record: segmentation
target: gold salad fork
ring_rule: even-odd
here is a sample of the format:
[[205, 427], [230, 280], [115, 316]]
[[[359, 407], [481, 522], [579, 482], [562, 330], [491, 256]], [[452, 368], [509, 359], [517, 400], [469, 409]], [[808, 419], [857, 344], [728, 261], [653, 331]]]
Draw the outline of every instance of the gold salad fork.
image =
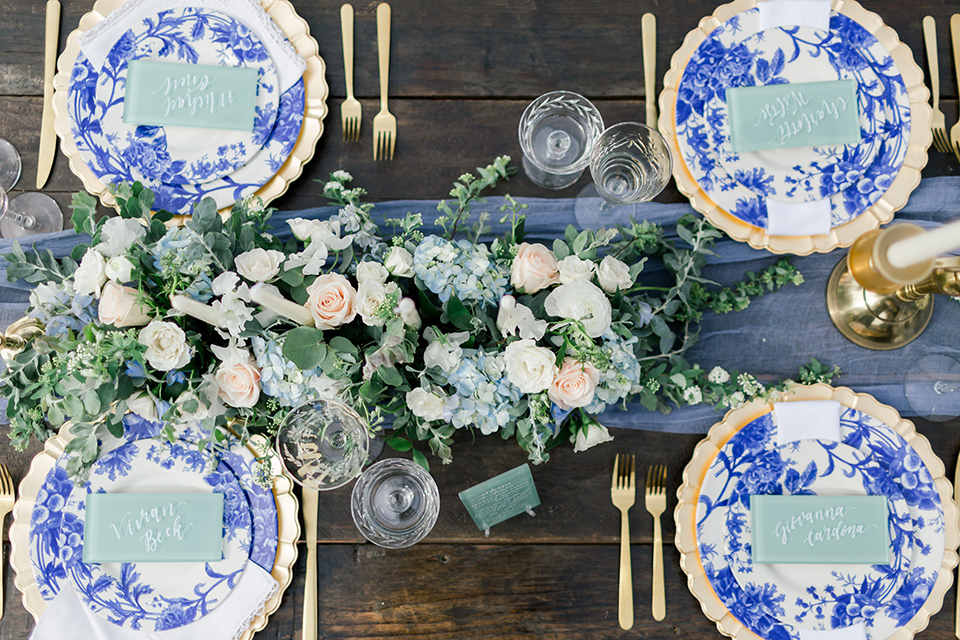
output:
[[616, 458], [612, 477], [611, 498], [613, 504], [621, 513], [621, 535], [619, 585], [619, 624], [624, 630], [632, 628], [634, 621], [632, 579], [628, 510], [635, 504], [635, 465], [634, 456], [618, 454]]
[[384, 159], [393, 160], [396, 137], [396, 119], [387, 109], [388, 92], [391, 16], [391, 7], [386, 3], [381, 3], [377, 9], [377, 22], [381, 107], [373, 122], [374, 148], [374, 160]]
[[343, 136], [343, 141], [355, 141], [359, 140], [362, 116], [361, 104], [354, 96], [353, 84], [354, 50], [354, 11], [352, 5], [344, 4], [341, 8], [341, 25], [347, 97], [341, 105]]
[[647, 511], [654, 517], [654, 528], [652, 606], [654, 620], [661, 621], [665, 616], [665, 603], [663, 561], [662, 536], [660, 518], [666, 507], [665, 485], [666, 481], [666, 465], [649, 466], [645, 490], [645, 504]]
[[[15, 493], [14, 484], [6, 465], [0, 464], [0, 530], [2, 530], [2, 526], [5, 516], [13, 509], [15, 501]], [[0, 545], [0, 618], [3, 614], [3, 583], [4, 579], [3, 572], [3, 568], [2, 545]]]
[[939, 108], [940, 93], [939, 80], [939, 70], [935, 19], [931, 16], [925, 16], [922, 21], [922, 25], [930, 75], [930, 82], [932, 94], [932, 103], [933, 111], [931, 123], [934, 145], [939, 152], [950, 152], [950, 144], [946, 131], [944, 114]]
[[[957, 77], [957, 86], [960, 87], [960, 14], [953, 14], [950, 19], [950, 23], [953, 55], [955, 70]], [[951, 141], [955, 155], [960, 161], [960, 120], [952, 126], [950, 133]]]

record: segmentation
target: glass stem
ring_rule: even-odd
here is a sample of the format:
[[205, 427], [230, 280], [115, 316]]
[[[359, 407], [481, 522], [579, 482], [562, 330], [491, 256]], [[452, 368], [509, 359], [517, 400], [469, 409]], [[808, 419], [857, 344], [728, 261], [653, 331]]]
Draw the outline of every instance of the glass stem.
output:
[[934, 389], [937, 394], [945, 394], [960, 391], [960, 383], [954, 383], [943, 381], [937, 381], [934, 385]]
[[19, 226], [24, 229], [29, 230], [33, 229], [36, 225], [36, 218], [27, 214], [23, 214], [10, 209], [9, 208], [6, 215], [16, 223]]

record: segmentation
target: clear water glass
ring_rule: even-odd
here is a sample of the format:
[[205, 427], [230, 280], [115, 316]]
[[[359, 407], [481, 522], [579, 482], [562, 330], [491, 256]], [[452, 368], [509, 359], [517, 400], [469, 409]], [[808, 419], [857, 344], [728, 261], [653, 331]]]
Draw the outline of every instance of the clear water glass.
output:
[[41, 233], [48, 233], [63, 230], [63, 217], [59, 206], [54, 199], [44, 194], [32, 192], [21, 194], [9, 200], [5, 190], [0, 187], [0, 235], [5, 238], [18, 238]]
[[603, 120], [597, 108], [586, 98], [576, 93], [567, 91], [554, 91], [542, 95], [526, 107], [519, 124], [519, 138], [523, 154], [523, 166], [527, 176], [539, 186], [551, 189], [562, 189], [575, 183], [589, 163], [590, 153], [595, 139], [603, 129]]
[[612, 205], [623, 205], [649, 201], [661, 192], [669, 182], [672, 170], [672, 158], [668, 145], [658, 131], [644, 124], [633, 122], [626, 122], [611, 126], [600, 134], [591, 152], [589, 165], [592, 177], [601, 198]]
[[931, 354], [922, 357], [912, 364], [905, 375], [904, 382], [904, 391], [909, 404], [916, 414], [934, 422], [944, 422], [960, 415], [960, 361], [950, 356], [939, 354]]
[[360, 475], [367, 458], [369, 443], [368, 426], [358, 413], [344, 403], [334, 400], [319, 400], [302, 404], [290, 411], [279, 426], [276, 438], [276, 449], [284, 466], [298, 484], [315, 490], [329, 490], [341, 487]]
[[367, 540], [381, 547], [395, 549], [408, 547], [420, 541], [432, 530], [439, 513], [439, 493], [435, 480], [419, 465], [406, 459], [392, 458], [375, 463], [363, 473], [353, 488], [351, 503], [352, 516], [357, 527]]
[[0, 138], [0, 188], [4, 191], [10, 191], [18, 181], [21, 173], [22, 165], [20, 156], [17, 150], [11, 143], [4, 139]]

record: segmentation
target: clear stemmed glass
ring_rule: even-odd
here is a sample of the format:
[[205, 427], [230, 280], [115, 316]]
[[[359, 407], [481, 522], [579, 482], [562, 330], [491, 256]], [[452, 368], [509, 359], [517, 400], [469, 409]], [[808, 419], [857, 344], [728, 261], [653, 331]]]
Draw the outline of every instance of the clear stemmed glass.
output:
[[918, 415], [934, 422], [940, 422], [949, 420], [960, 415], [960, 361], [947, 355], [933, 354], [922, 357], [912, 364], [905, 376], [904, 391], [909, 404]]
[[670, 180], [672, 169], [672, 157], [666, 141], [656, 130], [644, 124], [633, 122], [626, 122], [613, 125], [603, 131], [596, 141], [590, 155], [590, 167], [593, 183], [584, 189], [578, 196], [575, 209], [576, 218], [581, 228], [609, 227], [618, 224], [627, 224], [636, 211], [635, 204], [651, 200], [663, 190]]
[[319, 400], [302, 404], [290, 411], [279, 426], [276, 438], [276, 448], [284, 465], [295, 481], [305, 487], [318, 490], [329, 490], [341, 487], [358, 476], [367, 460], [369, 442], [368, 427], [358, 413], [344, 403], [334, 400]]
[[603, 120], [597, 108], [586, 98], [576, 93], [567, 91], [554, 91], [542, 95], [527, 106], [519, 122], [519, 137], [523, 153], [523, 166], [527, 176], [539, 186], [551, 189], [560, 189], [570, 186], [578, 179], [589, 162], [589, 157], [593, 142], [603, 129]]
[[0, 235], [5, 238], [17, 238], [42, 233], [48, 233], [63, 230], [63, 216], [58, 204], [49, 196], [39, 193], [23, 193], [9, 200], [5, 190], [0, 187]]
[[419, 465], [406, 459], [392, 458], [375, 463], [362, 474], [353, 489], [351, 501], [351, 512], [356, 525], [365, 538], [381, 547], [396, 549], [408, 547], [422, 540], [434, 526], [439, 513], [439, 493], [435, 480]]
[[22, 165], [20, 156], [17, 150], [11, 143], [4, 139], [0, 138], [0, 188], [4, 191], [10, 191], [18, 181], [20, 176]]

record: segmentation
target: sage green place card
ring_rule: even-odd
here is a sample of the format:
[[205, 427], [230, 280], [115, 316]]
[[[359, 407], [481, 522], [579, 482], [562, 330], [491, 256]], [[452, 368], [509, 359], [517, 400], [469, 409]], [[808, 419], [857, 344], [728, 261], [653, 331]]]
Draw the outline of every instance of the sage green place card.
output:
[[154, 60], [141, 59], [129, 62], [124, 100], [123, 120], [129, 124], [164, 126], [181, 126], [248, 131], [253, 130], [258, 80], [258, 70], [249, 68], [162, 62]]
[[222, 559], [223, 519], [223, 494], [217, 493], [114, 493], [91, 493], [86, 498], [83, 550], [83, 562], [214, 562]]
[[887, 499], [883, 496], [814, 496], [752, 495], [750, 499], [752, 546], [752, 558], [755, 563], [832, 564], [853, 564], [888, 565], [890, 556], [887, 520]]
[[539, 506], [540, 501], [528, 463], [522, 465], [460, 492], [459, 497], [479, 529], [486, 530], [494, 525]]
[[741, 152], [785, 148], [852, 144], [860, 141], [859, 110], [857, 96], [857, 86], [854, 80], [831, 81], [730, 88], [725, 91], [729, 117], [731, 146], [734, 152]]

